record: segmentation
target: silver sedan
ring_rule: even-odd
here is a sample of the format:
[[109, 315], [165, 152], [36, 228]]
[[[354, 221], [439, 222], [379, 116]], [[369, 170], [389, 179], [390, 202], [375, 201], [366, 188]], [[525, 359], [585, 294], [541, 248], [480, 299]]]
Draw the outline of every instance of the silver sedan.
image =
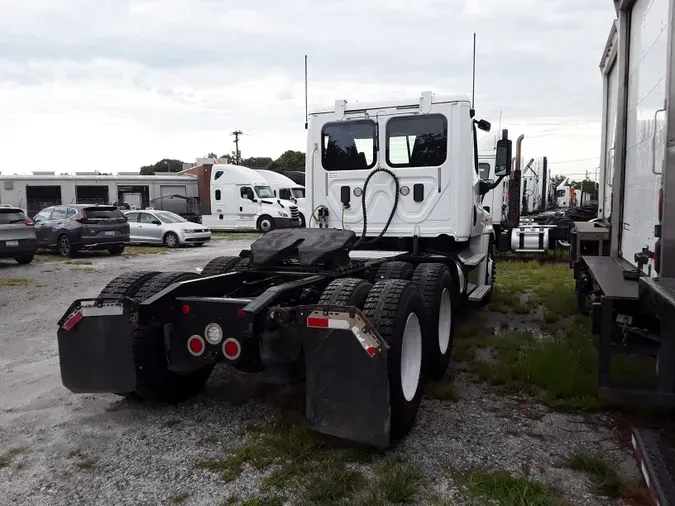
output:
[[200, 246], [211, 239], [211, 231], [200, 224], [193, 223], [174, 213], [166, 211], [145, 210], [125, 212], [130, 228], [130, 243], [161, 243], [170, 248], [192, 244]]

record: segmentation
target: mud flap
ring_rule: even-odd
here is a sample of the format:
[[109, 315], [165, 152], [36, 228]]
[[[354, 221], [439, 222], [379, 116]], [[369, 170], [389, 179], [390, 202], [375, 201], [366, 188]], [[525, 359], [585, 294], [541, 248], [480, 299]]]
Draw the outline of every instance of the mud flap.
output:
[[331, 313], [329, 318], [345, 322], [344, 328], [314, 328], [302, 325], [320, 315], [318, 311], [302, 313], [299, 319], [304, 346], [307, 378], [306, 385], [306, 413], [309, 428], [329, 435], [378, 447], [387, 447], [390, 442], [390, 405], [386, 346], [379, 336], [373, 335], [372, 331], [364, 331], [365, 319], [360, 313], [351, 316], [347, 313]]
[[121, 393], [132, 392], [136, 386], [136, 378], [132, 344], [133, 338], [133, 328], [130, 321], [133, 309], [133, 303], [127, 299], [105, 304], [95, 300], [78, 300], [73, 304], [59, 322], [58, 343], [61, 375], [64, 386], [74, 393]]

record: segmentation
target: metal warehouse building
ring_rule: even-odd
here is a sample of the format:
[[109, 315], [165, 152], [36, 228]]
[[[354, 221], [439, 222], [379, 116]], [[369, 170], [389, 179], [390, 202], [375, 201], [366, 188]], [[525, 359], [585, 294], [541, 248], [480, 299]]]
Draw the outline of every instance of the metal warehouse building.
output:
[[30, 174], [0, 175], [0, 204], [9, 204], [25, 209], [31, 218], [42, 209], [54, 205], [77, 203], [92, 204], [134, 203], [142, 207], [152, 207], [177, 211], [185, 208], [187, 201], [197, 202], [199, 197], [197, 178], [187, 175], [162, 174], [158, 175], [119, 174], [113, 175], [99, 175], [95, 173], [77, 173], [73, 175], [57, 175], [52, 172], [34, 172]]

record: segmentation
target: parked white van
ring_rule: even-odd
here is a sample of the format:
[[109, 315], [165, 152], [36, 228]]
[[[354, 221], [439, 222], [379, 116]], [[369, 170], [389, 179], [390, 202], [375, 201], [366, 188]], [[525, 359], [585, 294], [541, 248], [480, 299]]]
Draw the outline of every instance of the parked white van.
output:
[[210, 192], [211, 214], [202, 216], [202, 224], [212, 230], [260, 231], [264, 233], [277, 228], [299, 227], [300, 223], [299, 211], [297, 205], [291, 201], [277, 198], [266, 179], [252, 169], [243, 166], [226, 164], [214, 164], [211, 171]]
[[305, 195], [305, 187], [296, 183], [291, 179], [275, 171], [261, 169], [255, 171], [265, 178], [277, 197], [284, 200], [291, 200], [297, 204], [300, 214], [301, 227], [306, 226], [306, 218], [312, 210], [307, 210]]

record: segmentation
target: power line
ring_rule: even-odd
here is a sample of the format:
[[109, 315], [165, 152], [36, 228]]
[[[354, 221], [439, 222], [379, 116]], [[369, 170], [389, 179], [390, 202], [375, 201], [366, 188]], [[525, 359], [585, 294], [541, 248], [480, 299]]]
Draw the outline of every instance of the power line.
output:
[[586, 161], [599, 160], [599, 157], [592, 157], [594, 158], [578, 159], [568, 160], [562, 161], [548, 162], [548, 165], [565, 163], [569, 163]]

